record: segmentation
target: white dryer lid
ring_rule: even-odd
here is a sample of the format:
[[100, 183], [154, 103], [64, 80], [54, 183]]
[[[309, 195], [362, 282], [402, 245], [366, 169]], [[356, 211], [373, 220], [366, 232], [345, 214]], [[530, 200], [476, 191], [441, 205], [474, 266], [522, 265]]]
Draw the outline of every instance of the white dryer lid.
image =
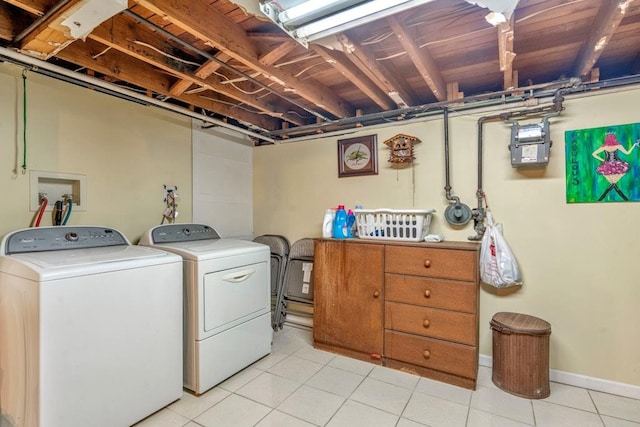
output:
[[269, 247], [259, 243], [237, 239], [222, 239], [216, 239], [202, 240], [179, 242], [156, 244], [152, 246], [154, 247], [181, 255], [185, 259], [200, 261], [239, 255], [264, 251], [270, 252]]

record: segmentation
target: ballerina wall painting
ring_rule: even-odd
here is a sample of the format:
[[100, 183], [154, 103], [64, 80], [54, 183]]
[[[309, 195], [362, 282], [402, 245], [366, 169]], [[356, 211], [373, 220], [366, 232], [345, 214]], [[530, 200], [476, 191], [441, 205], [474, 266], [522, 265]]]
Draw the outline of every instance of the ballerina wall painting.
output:
[[584, 203], [640, 201], [640, 123], [577, 130], [565, 131], [566, 172], [566, 203]]

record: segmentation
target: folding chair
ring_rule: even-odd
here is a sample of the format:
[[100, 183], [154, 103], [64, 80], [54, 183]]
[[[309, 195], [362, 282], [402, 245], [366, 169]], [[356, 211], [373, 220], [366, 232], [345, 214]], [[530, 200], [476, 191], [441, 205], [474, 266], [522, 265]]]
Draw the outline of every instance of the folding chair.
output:
[[285, 272], [289, 254], [290, 244], [287, 238], [281, 235], [274, 235], [266, 234], [254, 238], [252, 241], [266, 245], [270, 247], [271, 255], [271, 301], [272, 329], [277, 330], [276, 324], [277, 314], [279, 307], [277, 304], [278, 296], [283, 285]]
[[304, 238], [295, 242], [290, 249], [283, 285], [276, 304], [282, 310], [276, 310], [276, 328], [281, 328], [285, 321], [290, 324], [304, 327], [311, 328], [313, 324], [313, 277], [314, 241], [312, 238]]

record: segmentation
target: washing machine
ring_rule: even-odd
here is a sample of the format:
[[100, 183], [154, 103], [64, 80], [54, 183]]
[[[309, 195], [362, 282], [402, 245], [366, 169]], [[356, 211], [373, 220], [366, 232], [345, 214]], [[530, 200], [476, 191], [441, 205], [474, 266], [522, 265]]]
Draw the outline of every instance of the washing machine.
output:
[[178, 254], [183, 258], [184, 286], [184, 387], [196, 394], [201, 394], [271, 352], [272, 338], [270, 296], [270, 250], [268, 246], [244, 240], [221, 238], [214, 228], [201, 224], [168, 224], [154, 227], [143, 235], [139, 244], [148, 245]]
[[24, 229], [7, 234], [0, 243], [0, 425], [16, 427], [110, 427], [131, 425], [182, 397], [182, 259], [177, 255], [156, 249], [131, 245], [123, 234], [113, 228], [93, 226], [61, 226]]

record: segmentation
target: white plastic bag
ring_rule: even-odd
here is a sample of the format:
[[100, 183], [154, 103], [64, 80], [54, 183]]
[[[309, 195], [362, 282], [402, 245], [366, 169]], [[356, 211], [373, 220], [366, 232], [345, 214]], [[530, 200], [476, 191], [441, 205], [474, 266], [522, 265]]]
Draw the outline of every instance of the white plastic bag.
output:
[[486, 211], [487, 225], [482, 241], [480, 256], [480, 273], [482, 281], [497, 288], [504, 288], [513, 286], [522, 285], [520, 270], [516, 258], [502, 235], [502, 224], [498, 223], [494, 224], [491, 212]]

